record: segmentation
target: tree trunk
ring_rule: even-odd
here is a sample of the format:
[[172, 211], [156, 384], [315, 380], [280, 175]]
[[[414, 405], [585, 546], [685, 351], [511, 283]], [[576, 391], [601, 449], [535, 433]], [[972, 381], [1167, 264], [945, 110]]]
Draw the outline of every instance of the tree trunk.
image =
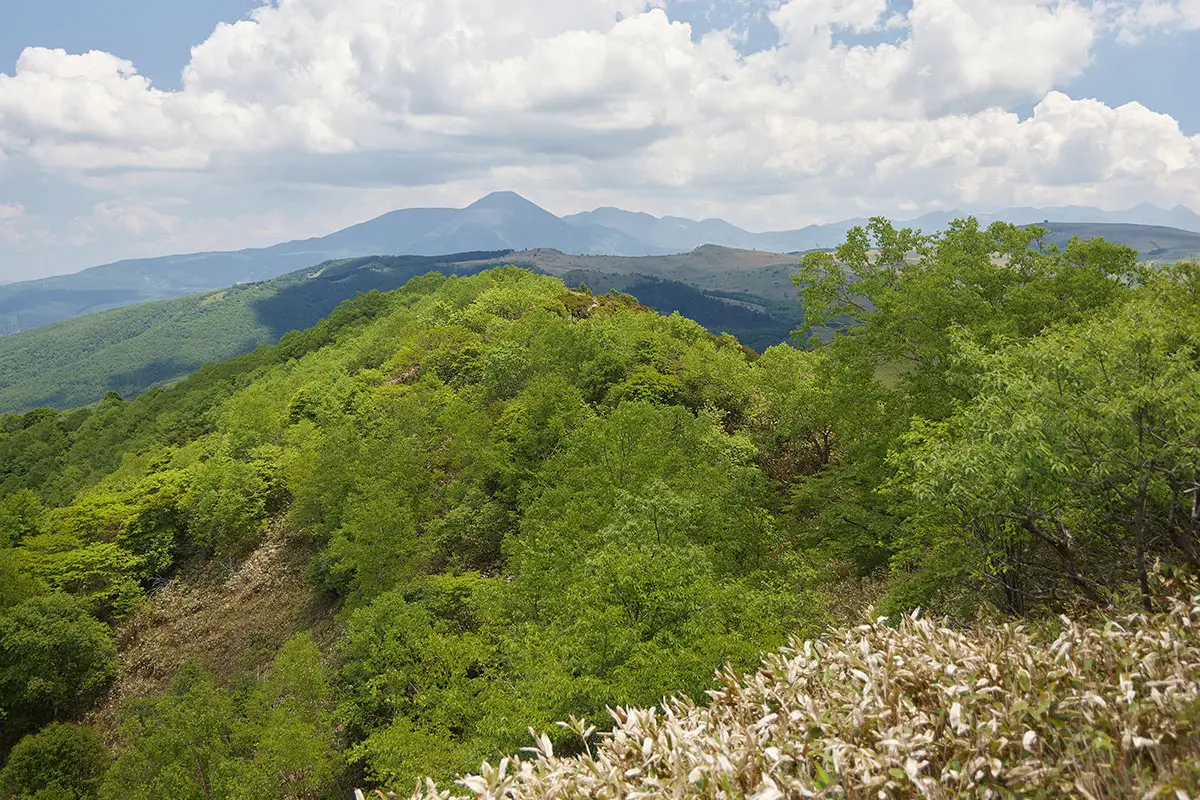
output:
[[1197, 556], [1192, 544], [1192, 534], [1200, 531], [1200, 476], [1198, 476], [1192, 490], [1193, 504], [1190, 527], [1184, 526], [1181, 536], [1181, 546], [1189, 565], [1195, 569], [1200, 570], [1200, 560]]
[[1145, 543], [1146, 511], [1146, 487], [1140, 487], [1137, 502], [1137, 507], [1135, 519], [1135, 533], [1136, 565], [1144, 610], [1150, 612], [1154, 609], [1151, 600], [1146, 562]]
[[[1192, 531], [1200, 529], [1200, 496], [1194, 496], [1192, 511], [1180, 522], [1179, 517], [1183, 504], [1180, 499], [1179, 486], [1172, 486], [1172, 500], [1168, 524], [1172, 538], [1182, 554], [1185, 562], [1192, 570], [1200, 571], [1200, 564], [1192, 544]], [[1183, 494], [1200, 495], [1200, 484], [1194, 489]]]
[[[1079, 571], [1066, 534], [1061, 537], [1048, 534], [1041, 530], [1032, 518], [1026, 517], [1021, 524], [1031, 535], [1047, 543], [1054, 549], [1066, 570], [1069, 581], [1080, 589], [1090, 602], [1098, 606], [1104, 606], [1108, 605]], [[1065, 532], [1065, 527], [1060, 524], [1060, 528]]]
[[1151, 600], [1146, 561], [1145, 542], [1146, 512], [1148, 489], [1147, 461], [1145, 453], [1146, 408], [1139, 408], [1135, 414], [1138, 433], [1138, 453], [1140, 474], [1138, 481], [1138, 489], [1134, 527], [1136, 560], [1136, 566], [1143, 607], [1146, 612], [1151, 612], [1153, 608]]

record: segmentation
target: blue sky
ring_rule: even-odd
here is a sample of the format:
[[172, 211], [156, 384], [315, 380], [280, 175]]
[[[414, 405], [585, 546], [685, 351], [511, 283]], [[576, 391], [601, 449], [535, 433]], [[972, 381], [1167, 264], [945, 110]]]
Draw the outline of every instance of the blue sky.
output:
[[165, 2], [157, 0], [40, 0], [36, 3], [20, 2], [6, 3], [0, 17], [0, 71], [10, 71], [22, 51], [29, 46], [60, 48], [76, 53], [97, 50], [111, 52], [131, 61], [160, 88], [179, 89], [180, 75], [189, 58], [190, 48], [208, 37], [218, 22], [232, 22], [247, 16], [258, 3], [251, 0], [203, 0], [199, 2]]
[[1195, 0], [847, 0], [672, 0], [667, 4], [629, 0], [286, 0], [265, 8], [256, 0], [168, 3], [145, 0], [45, 0], [39, 4], [9, 3], [0, 14], [0, 280], [22, 279], [129, 256], [256, 245], [323, 233], [400, 205], [463, 204], [492, 189], [513, 188], [560, 214], [608, 204], [661, 214], [718, 215], [749, 228], [788, 227], [868, 213], [914, 215], [931, 209], [1079, 203], [1117, 209], [1141, 202], [1200, 207], [1200, 90], [1191, 75], [1200, 59], [1200, 4]]

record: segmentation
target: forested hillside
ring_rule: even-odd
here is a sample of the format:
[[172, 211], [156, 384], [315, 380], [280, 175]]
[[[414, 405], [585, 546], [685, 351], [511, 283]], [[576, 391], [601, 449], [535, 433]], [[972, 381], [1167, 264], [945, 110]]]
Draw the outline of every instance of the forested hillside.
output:
[[[68, 409], [96, 402], [111, 390], [126, 398], [158, 385], [169, 385], [209, 361], [222, 361], [277, 341], [287, 332], [309, 328], [359, 292], [395, 290], [415, 276], [434, 269], [446, 275], [468, 275], [513, 261], [511, 251], [461, 253], [445, 256], [376, 256], [327, 262], [268, 281], [233, 286], [197, 295], [134, 305], [64, 321], [0, 339], [0, 412], [18, 412], [40, 407]], [[667, 314], [678, 310], [716, 333], [728, 332], [758, 350], [789, 340], [790, 332], [802, 324], [803, 314], [793, 298], [761, 297], [745, 291], [702, 290], [712, 276], [697, 267], [682, 274], [695, 284], [651, 277], [656, 268], [670, 266], [674, 259], [621, 259], [626, 273], [610, 273], [594, 270], [556, 270], [572, 286], [587, 283], [604, 292], [614, 289], [636, 294], [645, 305]], [[746, 276], [734, 284], [757, 289], [758, 276], [736, 270], [737, 254], [732, 251], [697, 260], [708, 266], [726, 264], [730, 273]], [[784, 282], [791, 267], [782, 267], [779, 276]]]
[[[681, 316], [660, 316], [623, 293], [596, 294], [512, 267], [467, 277], [419, 276], [396, 292], [363, 294], [310, 330], [196, 372], [172, 387], [69, 412], [39, 410], [0, 418], [0, 697], [3, 703], [4, 791], [15, 797], [347, 797], [356, 785], [410, 792], [419, 775], [447, 780], [527, 745], [531, 727], [562, 755], [581, 755], [597, 742], [554, 724], [575, 717], [604, 723], [608, 706], [649, 705], [681, 691], [702, 703], [723, 664], [735, 674], [759, 666], [761, 654], [853, 619], [870, 603], [885, 617], [923, 607], [960, 626], [987, 612], [1036, 624], [1052, 614], [1134, 607], [1162, 611], [1158, 573], [1195, 569], [1200, 448], [1200, 266], [1186, 263], [1151, 273], [1129, 248], [1097, 241], [1035, 247], [1041, 231], [963, 221], [932, 237], [874, 220], [835, 252], [808, 254], [796, 275], [810, 326], [851, 321], [830, 343], [752, 351]], [[842, 759], [831, 730], [814, 738], [828, 787], [871, 765]], [[919, 794], [922, 771], [883, 767], [898, 794]], [[1072, 724], [1050, 689], [1051, 701], [1037, 711], [1051, 728]], [[1195, 772], [1181, 771], [1177, 788], [1195, 794]]]
[[22, 411], [39, 407], [66, 409], [94, 403], [111, 390], [125, 397], [180, 379], [207, 362], [225, 360], [274, 342], [290, 331], [307, 329], [328, 315], [340, 303], [362, 292], [395, 290], [411, 278], [436, 268], [448, 274], [469, 274], [479, 270], [457, 264], [506, 255], [504, 251], [463, 253], [444, 257], [382, 256], [327, 262], [267, 281], [230, 286], [211, 292], [124, 307], [51, 324], [0, 339], [0, 411]]

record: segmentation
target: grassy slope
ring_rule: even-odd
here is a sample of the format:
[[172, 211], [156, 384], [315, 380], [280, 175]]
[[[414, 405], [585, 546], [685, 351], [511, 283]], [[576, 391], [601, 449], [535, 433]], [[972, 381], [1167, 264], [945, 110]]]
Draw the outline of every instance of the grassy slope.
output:
[[311, 556], [302, 539], [273, 534], [246, 559], [232, 566], [217, 560], [192, 565], [155, 594], [115, 631], [122, 660], [118, 681], [104, 703], [91, 714], [89, 719], [107, 732], [115, 731], [121, 705], [131, 698], [155, 696], [165, 691], [181, 666], [191, 660], [224, 682], [244, 680], [262, 670], [291, 636], [300, 631], [311, 631], [323, 645], [331, 645], [339, 628], [333, 613], [302, 573]]

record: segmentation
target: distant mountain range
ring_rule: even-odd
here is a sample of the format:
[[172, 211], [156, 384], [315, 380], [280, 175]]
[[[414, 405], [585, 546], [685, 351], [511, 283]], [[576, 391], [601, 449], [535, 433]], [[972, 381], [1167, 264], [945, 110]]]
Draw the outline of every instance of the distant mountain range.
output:
[[[117, 262], [72, 274], [0, 286], [0, 336], [15, 333], [84, 314], [154, 300], [179, 297], [237, 284], [266, 280], [329, 260], [377, 255], [435, 256], [458, 252], [552, 248], [565, 253], [587, 255], [646, 256], [688, 252], [704, 244], [787, 253], [836, 246], [850, 228], [866, 220], [856, 219], [786, 231], [752, 233], [719, 219], [694, 220], [677, 217], [661, 217], [608, 207], [560, 218], [512, 192], [495, 192], [462, 209], [422, 208], [395, 211], [323, 237], [234, 252], [197, 253]], [[1000, 219], [1020, 224], [1048, 221], [1093, 225], [1151, 225], [1177, 229], [1159, 237], [1173, 244], [1150, 249], [1174, 252], [1181, 241], [1184, 252], [1200, 252], [1200, 235], [1194, 246], [1188, 243], [1189, 231], [1200, 234], [1200, 215], [1180, 206], [1167, 210], [1144, 204], [1123, 212], [1107, 212], [1088, 207], [1012, 208], [975, 214], [984, 222]], [[927, 214], [904, 224], [930, 231], [939, 229], [965, 212], [949, 211]], [[1122, 240], [1114, 234], [1098, 231], [1092, 234]]]
[[[784, 231], [752, 233], [719, 219], [694, 220], [669, 216], [660, 218], [647, 214], [606, 207], [562, 218], [570, 222], [618, 230], [650, 247], [673, 253], [684, 252], [703, 244], [715, 244], [746, 249], [756, 249], [790, 253], [833, 247], [840, 244], [849, 228], [867, 223], [866, 217]], [[1020, 225], [1040, 223], [1066, 224], [1153, 226], [1200, 234], [1200, 215], [1182, 206], [1167, 210], [1144, 204], [1125, 211], [1108, 212], [1092, 207], [1068, 206], [1042, 208], [1018, 207], [987, 211], [937, 211], [897, 223], [929, 232], [940, 230], [953, 220], [967, 216], [974, 216], [985, 224], [995, 221], [1005, 221]], [[1099, 232], [1090, 235], [1106, 235]]]

